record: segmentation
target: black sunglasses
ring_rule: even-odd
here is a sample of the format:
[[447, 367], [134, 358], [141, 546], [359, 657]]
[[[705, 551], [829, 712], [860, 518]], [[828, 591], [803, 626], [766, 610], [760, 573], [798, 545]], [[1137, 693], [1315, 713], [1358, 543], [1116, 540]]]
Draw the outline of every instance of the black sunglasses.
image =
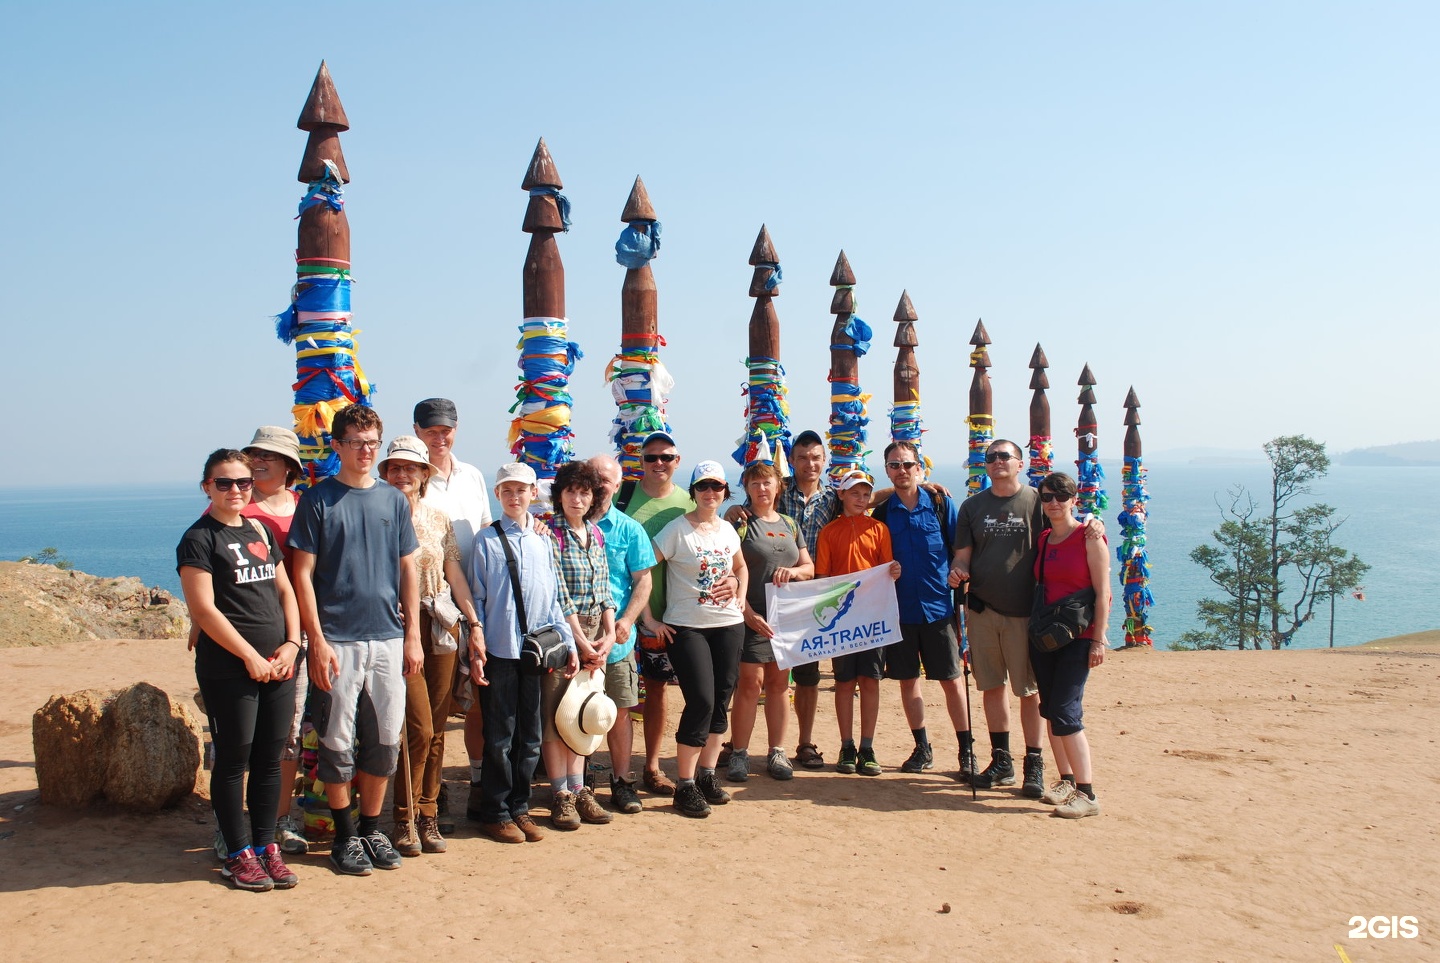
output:
[[216, 477], [209, 480], [220, 492], [229, 492], [233, 487], [242, 492], [249, 492], [253, 487], [253, 477], [234, 478], [224, 477]]
[[695, 491], [706, 492], [723, 492], [727, 487], [726, 483], [712, 480], [703, 480], [695, 483], [693, 487]]
[[985, 453], [985, 462], [992, 463], [996, 461], [1008, 461], [1016, 457], [1012, 453], [1005, 451], [993, 451]]
[[648, 463], [662, 462], [667, 464], [677, 460], [679, 456], [674, 454], [665, 453], [661, 454], [648, 453], [643, 455], [643, 462]]
[[1062, 502], [1068, 501], [1075, 497], [1073, 494], [1067, 494], [1055, 492], [1042, 491], [1038, 494], [1043, 503]]

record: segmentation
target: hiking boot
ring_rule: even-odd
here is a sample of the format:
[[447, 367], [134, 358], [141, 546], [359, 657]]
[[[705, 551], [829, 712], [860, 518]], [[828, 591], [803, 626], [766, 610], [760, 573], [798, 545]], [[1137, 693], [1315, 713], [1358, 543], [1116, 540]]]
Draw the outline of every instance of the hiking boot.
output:
[[873, 748], [866, 747], [859, 750], [856, 770], [859, 774], [867, 776], [880, 776], [883, 771], [875, 758]]
[[1022, 794], [1025, 798], [1036, 799], [1042, 798], [1045, 791], [1043, 755], [1027, 753], [1023, 761], [1023, 775]]
[[575, 794], [575, 808], [583, 822], [591, 824], [609, 824], [614, 817], [601, 806], [595, 795], [594, 790], [587, 786]]
[[467, 820], [479, 824], [485, 824], [487, 821], [480, 807], [480, 783], [471, 782], [467, 801], [466, 814]]
[[730, 794], [721, 786], [714, 772], [699, 775], [696, 780], [696, 784], [708, 804], [715, 805], [723, 805], [728, 803], [731, 798]]
[[992, 752], [992, 761], [983, 771], [973, 776], [970, 782], [975, 789], [989, 789], [993, 787], [1003, 787], [1015, 785], [1015, 774], [1012, 757], [1008, 751], [995, 748]]
[[483, 823], [480, 828], [483, 834], [495, 841], [510, 844], [518, 844], [526, 842], [526, 836], [518, 827], [515, 822], [507, 820], [501, 822], [491, 823]]
[[667, 796], [674, 796], [676, 787], [660, 769], [647, 769], [643, 773], [643, 784], [647, 791], [654, 795]]
[[275, 889], [290, 889], [298, 884], [298, 876], [288, 868], [283, 859], [280, 846], [272, 842], [258, 854], [259, 863], [265, 873], [272, 881]]
[[612, 776], [610, 782], [611, 805], [619, 812], [627, 814], [635, 814], [643, 811], [643, 805], [636, 791], [634, 780], [626, 780], [620, 777]]
[[418, 857], [422, 852], [421, 840], [413, 822], [407, 821], [395, 821], [390, 839], [391, 838], [394, 849], [403, 857]]
[[975, 758], [973, 747], [959, 750], [959, 770], [957, 774], [957, 780], [963, 784], [971, 784], [973, 779], [977, 772], [976, 758]]
[[1047, 805], [1058, 806], [1068, 802], [1071, 796], [1077, 792], [1074, 784], [1067, 780], [1061, 779], [1042, 794], [1040, 800]]
[[822, 769], [824, 765], [823, 755], [814, 743], [798, 745], [795, 760], [796, 764], [808, 769]]
[[855, 774], [857, 770], [858, 754], [857, 750], [852, 744], [841, 747], [839, 760], [836, 765], [837, 772], [844, 774]]
[[377, 830], [369, 834], [359, 837], [372, 866], [377, 869], [386, 870], [398, 869], [402, 861], [402, 857], [385, 834]]
[[792, 779], [794, 774], [792, 766], [783, 748], [773, 747], [770, 752], [767, 761], [766, 768], [769, 775], [774, 779], [783, 781]]
[[448, 786], [442, 782], [437, 795], [437, 815], [448, 815], [449, 809], [449, 793]]
[[917, 744], [911, 754], [900, 768], [903, 773], [919, 773], [933, 768], [933, 751], [931, 746], [927, 744]]
[[726, 774], [727, 780], [734, 782], [744, 782], [748, 780], [749, 776], [748, 749], [735, 749], [730, 752]]
[[421, 815], [416, 820], [416, 830], [424, 853], [437, 854], [446, 852], [447, 844], [440, 829], [437, 817]]
[[552, 793], [551, 822], [555, 829], [566, 832], [577, 830], [581, 827], [581, 818], [576, 807], [576, 795], [566, 790], [559, 790]]
[[717, 761], [717, 767], [727, 766], [731, 759], [734, 751], [733, 742], [722, 742], [720, 752]]
[[221, 871], [222, 876], [230, 880], [237, 889], [259, 892], [269, 891], [274, 888], [274, 882], [266, 872], [252, 849], [247, 847], [234, 857], [227, 857], [224, 861]]
[[1101, 810], [1097, 799], [1093, 799], [1076, 789], [1068, 800], [1053, 810], [1053, 815], [1063, 818], [1073, 819], [1099, 815]]
[[289, 814], [277, 820], [275, 832], [275, 839], [283, 853], [291, 855], [305, 855], [308, 851], [308, 843], [294, 817]]
[[343, 840], [337, 839], [332, 845], [329, 860], [333, 868], [342, 875], [367, 876], [371, 874], [373, 866], [359, 837], [350, 837]]
[[545, 839], [545, 835], [528, 811], [526, 813], [514, 816], [514, 823], [521, 831], [526, 842], [538, 842]]
[[711, 807], [707, 802], [704, 795], [696, 783], [691, 782], [682, 785], [676, 791], [674, 799], [674, 808], [684, 816], [694, 818], [705, 818], [711, 814]]

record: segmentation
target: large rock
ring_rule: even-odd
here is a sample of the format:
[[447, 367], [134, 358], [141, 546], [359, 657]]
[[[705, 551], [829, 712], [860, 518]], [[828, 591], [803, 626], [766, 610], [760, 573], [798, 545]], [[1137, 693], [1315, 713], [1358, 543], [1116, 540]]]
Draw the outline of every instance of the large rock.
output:
[[200, 763], [200, 730], [189, 711], [155, 686], [142, 682], [118, 692], [105, 713], [108, 744], [103, 790], [106, 798], [115, 803], [141, 811], [153, 811], [175, 804], [193, 792]]
[[43, 804], [71, 808], [86, 807], [102, 796], [107, 765], [108, 734], [106, 730], [105, 704], [111, 693], [94, 690], [84, 690], [66, 695], [56, 695], [33, 714], [32, 727], [36, 775]]

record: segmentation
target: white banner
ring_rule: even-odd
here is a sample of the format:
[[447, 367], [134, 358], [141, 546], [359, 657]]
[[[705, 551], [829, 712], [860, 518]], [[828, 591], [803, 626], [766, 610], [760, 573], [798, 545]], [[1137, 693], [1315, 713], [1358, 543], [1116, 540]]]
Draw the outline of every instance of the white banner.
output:
[[776, 634], [771, 640], [777, 663], [783, 669], [874, 648], [901, 640], [898, 606], [889, 562], [858, 573], [791, 583], [781, 587], [767, 584], [767, 620]]

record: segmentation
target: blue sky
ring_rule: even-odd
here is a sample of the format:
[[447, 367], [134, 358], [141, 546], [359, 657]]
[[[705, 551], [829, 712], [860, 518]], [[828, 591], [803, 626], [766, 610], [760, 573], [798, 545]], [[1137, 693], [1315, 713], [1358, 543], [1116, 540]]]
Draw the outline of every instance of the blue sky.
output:
[[877, 439], [886, 431], [895, 302], [907, 288], [917, 310], [928, 453], [943, 463], [963, 459], [968, 339], [978, 317], [989, 328], [999, 434], [1025, 435], [1029, 354], [1038, 340], [1051, 358], [1052, 404], [1061, 451], [1076, 413], [1074, 381], [1087, 361], [1099, 380], [1102, 456], [1118, 459], [1125, 389], [1139, 392], [1148, 451], [1199, 445], [1249, 449], [1278, 434], [1304, 432], [1343, 448], [1436, 437], [1430, 370], [1437, 353], [1437, 43], [1440, 9], [1430, 3], [1213, 3], [941, 4], [336, 4], [307, 19], [294, 4], [10, 4], [0, 40], [0, 323], [0, 432], [13, 450], [38, 440], [81, 480], [176, 480], [194, 476], [211, 447], [245, 442], [256, 424], [288, 423], [294, 352], [274, 339], [270, 317], [288, 304], [304, 135], [293, 126], [321, 58], [327, 59], [353, 128], [345, 135], [360, 350], [390, 436], [407, 429], [415, 400], [447, 394], [461, 405], [460, 455], [489, 470], [504, 459], [521, 309], [523, 174], [537, 137], [546, 137], [574, 206], [575, 228], [562, 238], [572, 335], [587, 353], [572, 382], [579, 453], [603, 449], [613, 408], [601, 371], [618, 344], [621, 269], [612, 256], [631, 179], [642, 174], [665, 228], [656, 273], [667, 362], [677, 380], [669, 415], [690, 458], [726, 456], [741, 428], [750, 244], [766, 222], [786, 272], [778, 309], [796, 427], [824, 426], [831, 266], [842, 247], [855, 270], [860, 313], [876, 329], [875, 350], [860, 363]]

